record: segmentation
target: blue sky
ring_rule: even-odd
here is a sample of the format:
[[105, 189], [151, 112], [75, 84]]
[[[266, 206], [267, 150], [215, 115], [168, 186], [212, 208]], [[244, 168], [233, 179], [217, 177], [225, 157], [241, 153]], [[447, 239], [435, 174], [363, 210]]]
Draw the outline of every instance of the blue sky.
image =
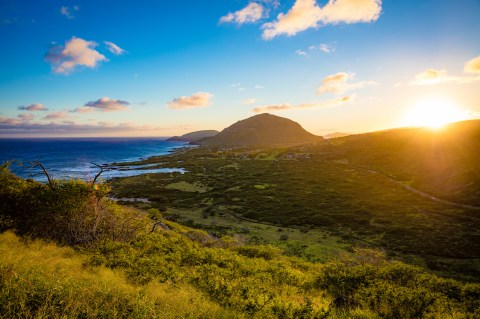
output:
[[438, 114], [453, 120], [477, 118], [480, 113], [480, 0], [447, 1], [311, 0], [281, 1], [272, 0], [148, 1], [56, 1], [0, 0], [0, 38], [3, 42], [0, 58], [0, 136], [169, 136], [202, 129], [222, 129], [238, 120], [263, 112], [291, 118], [313, 133], [321, 135], [336, 131], [349, 132], [364, 132], [408, 125], [427, 125], [429, 114]]

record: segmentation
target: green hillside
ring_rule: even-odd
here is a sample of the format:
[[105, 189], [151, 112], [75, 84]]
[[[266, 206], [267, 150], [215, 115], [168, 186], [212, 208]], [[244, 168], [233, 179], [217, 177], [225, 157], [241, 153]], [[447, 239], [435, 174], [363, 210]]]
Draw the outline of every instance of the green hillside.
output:
[[420, 128], [401, 129], [350, 136], [330, 140], [330, 144], [308, 150], [325, 159], [343, 161], [349, 164], [372, 169], [419, 189], [444, 199], [472, 205], [480, 205], [480, 120], [472, 120], [463, 122], [453, 123], [440, 130], [435, 130]]
[[247, 232], [248, 240], [272, 243], [282, 246], [294, 245], [307, 246], [299, 255], [308, 260], [321, 260], [324, 249], [311, 238], [296, 236], [283, 242], [269, 235], [261, 236], [249, 222], [259, 222], [280, 227], [288, 227], [307, 232], [320, 230], [354, 245], [360, 244], [385, 249], [387, 253], [446, 275], [479, 281], [480, 275], [480, 213], [478, 201], [479, 180], [478, 144], [479, 120], [454, 124], [442, 131], [433, 131], [425, 129], [403, 129], [338, 138], [318, 146], [308, 145], [292, 147], [261, 147], [199, 148], [159, 158], [151, 158], [146, 162], [161, 162], [164, 167], [184, 167], [189, 174], [154, 174], [114, 180], [112, 184], [114, 192], [120, 197], [148, 197], [151, 203], [138, 205], [166, 210], [166, 214], [183, 222], [214, 231], [233, 234]]
[[0, 193], [3, 200], [0, 207], [1, 230], [14, 229], [0, 234], [0, 318], [426, 318], [436, 317], [471, 318], [478, 316], [480, 288], [479, 284], [465, 283], [432, 275], [419, 268], [386, 258], [383, 253], [369, 249], [357, 249], [324, 264], [308, 262], [295, 257], [286, 256], [282, 250], [271, 246], [247, 245], [230, 236], [219, 237], [165, 220], [157, 210], [142, 211], [117, 205], [106, 198], [107, 185], [97, 185], [76, 181], [54, 181], [47, 185], [20, 179], [9, 172], [5, 165], [0, 170]]

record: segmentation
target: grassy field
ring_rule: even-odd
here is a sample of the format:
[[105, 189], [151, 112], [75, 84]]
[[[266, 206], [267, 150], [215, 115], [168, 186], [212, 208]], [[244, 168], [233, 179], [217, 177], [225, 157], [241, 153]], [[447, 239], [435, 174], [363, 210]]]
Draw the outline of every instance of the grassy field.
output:
[[[343, 244], [335, 237], [322, 230], [276, 226], [271, 222], [253, 223], [243, 219], [239, 227], [265, 236], [265, 240], [280, 244], [284, 249], [269, 245], [246, 244], [239, 235], [230, 233], [233, 229], [212, 225], [209, 232], [185, 226], [165, 219], [156, 208], [145, 211], [119, 205], [105, 197], [109, 185], [95, 184], [75, 180], [51, 182], [47, 184], [17, 178], [3, 164], [0, 168], [0, 246], [0, 318], [285, 318], [366, 319], [389, 318], [475, 318], [479, 316], [480, 285], [436, 276], [421, 269], [387, 257], [380, 250], [352, 248], [346, 253], [337, 253]], [[211, 192], [189, 192], [182, 188], [169, 191], [203, 196]], [[314, 248], [325, 260], [304, 261], [314, 255]], [[210, 207], [216, 202], [214, 197], [200, 204]], [[255, 182], [250, 185], [274, 184], [277, 190], [281, 184]], [[319, 245], [309, 248], [307, 244], [315, 241]], [[217, 212], [224, 215], [226, 222], [228, 213]]]
[[129, 281], [123, 270], [89, 265], [89, 255], [80, 254], [71, 248], [59, 247], [55, 244], [39, 241], [24, 241], [9, 231], [0, 235], [0, 318], [128, 318], [190, 318], [229, 317], [233, 318], [233, 314], [221, 309], [219, 305], [205, 299], [204, 294], [188, 285], [175, 285], [152, 281], [147, 285], [139, 286]]
[[351, 251], [351, 244], [345, 240], [320, 229], [314, 229], [306, 231], [302, 229], [291, 227], [284, 227], [266, 223], [262, 223], [251, 220], [244, 219], [240, 219], [230, 214], [222, 213], [212, 217], [207, 214], [202, 210], [193, 210], [172, 208], [167, 211], [169, 215], [178, 217], [180, 221], [189, 226], [208, 230], [209, 232], [218, 236], [232, 235], [236, 240], [245, 244], [249, 243], [260, 244], [271, 244], [280, 247], [290, 255], [302, 257], [309, 261], [325, 262], [336, 258], [339, 254]]
[[370, 251], [357, 251], [350, 257], [341, 257], [323, 265], [305, 262], [281, 254], [281, 251], [270, 246], [227, 246], [225, 241], [213, 240], [205, 241], [205, 233], [168, 223], [171, 230], [148, 235], [142, 234], [130, 243], [108, 242], [87, 250], [72, 249], [41, 240], [29, 240], [8, 232], [0, 234], [0, 318], [244, 318], [320, 318], [331, 319], [362, 318], [366, 319], [389, 318], [473, 318], [478, 315], [478, 285], [466, 284], [429, 275], [416, 268], [397, 262], [385, 260], [381, 253]]
[[[249, 240], [259, 240], [284, 246], [293, 239], [293, 245], [304, 242], [310, 252], [300, 254], [314, 260], [321, 257], [312, 252], [322, 252], [321, 243], [316, 243], [319, 232], [335, 238], [332, 250], [347, 250], [349, 245], [363, 245], [385, 249], [392, 256], [399, 256], [411, 262], [445, 274], [478, 280], [480, 276], [480, 221], [479, 210], [466, 208], [435, 201], [406, 189], [403, 185], [412, 185], [426, 192], [430, 189], [411, 177], [400, 178], [402, 171], [407, 165], [400, 161], [396, 174], [391, 173], [393, 165], [389, 162], [390, 171], [373, 160], [369, 162], [356, 153], [357, 162], [344, 155], [353, 153], [351, 145], [348, 152], [336, 147], [345, 147], [349, 142], [342, 138], [328, 145], [262, 149], [248, 148], [199, 148], [147, 160], [147, 163], [161, 162], [164, 167], [184, 167], [189, 173], [152, 174], [111, 181], [115, 197], [147, 197], [152, 201], [143, 208], [150, 206], [159, 209], [172, 218], [191, 225], [202, 226], [209, 231], [242, 234]], [[273, 228], [274, 237], [267, 229], [256, 232], [254, 226], [248, 226], [246, 230], [238, 226], [244, 221], [266, 223]], [[288, 234], [289, 228], [303, 235], [297, 240]], [[460, 203], [474, 205], [472, 201], [461, 201], [459, 196]], [[396, 182], [391, 178], [399, 179], [402, 183]], [[447, 200], [457, 200], [449, 196]], [[287, 230], [282, 233], [278, 228]]]

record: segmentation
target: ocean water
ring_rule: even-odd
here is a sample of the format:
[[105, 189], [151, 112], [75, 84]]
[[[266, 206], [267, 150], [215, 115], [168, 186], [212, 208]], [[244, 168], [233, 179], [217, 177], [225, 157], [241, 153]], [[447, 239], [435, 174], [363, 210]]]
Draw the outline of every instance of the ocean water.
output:
[[[44, 182], [47, 178], [37, 169], [30, 168], [28, 162], [35, 161], [41, 162], [55, 179], [63, 179], [78, 178], [86, 180], [91, 180], [99, 170], [91, 163], [102, 164], [109, 164], [139, 160], [154, 156], [167, 154], [180, 147], [188, 147], [187, 143], [167, 141], [163, 138], [67, 138], [63, 139], [0, 139], [0, 163], [7, 161], [14, 161], [10, 166], [11, 171], [24, 178], [33, 178]], [[102, 178], [107, 179], [114, 177], [124, 177], [156, 172], [170, 172], [177, 171], [183, 174], [184, 170], [176, 168], [172, 169], [165, 168], [161, 169], [148, 169], [148, 166], [133, 166], [126, 168], [112, 170], [102, 174]]]

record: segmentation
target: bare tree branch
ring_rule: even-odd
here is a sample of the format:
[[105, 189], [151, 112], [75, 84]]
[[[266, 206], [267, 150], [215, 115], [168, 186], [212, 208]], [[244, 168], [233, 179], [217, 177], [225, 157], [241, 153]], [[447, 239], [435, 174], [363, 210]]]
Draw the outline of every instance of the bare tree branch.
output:
[[54, 187], [55, 185], [54, 179], [51, 177], [49, 173], [45, 167], [41, 162], [37, 161], [32, 161], [28, 163], [30, 163], [32, 168], [41, 168], [41, 169], [46, 177], [47, 177], [48, 183], [48, 184], [50, 187]]
[[103, 173], [112, 169], [112, 167], [111, 165], [107, 165], [105, 164], [101, 165], [94, 163], [91, 164], [99, 168], [100, 170], [95, 176], [92, 182], [92, 186], [95, 185], [95, 184], [97, 180], [100, 176]]

